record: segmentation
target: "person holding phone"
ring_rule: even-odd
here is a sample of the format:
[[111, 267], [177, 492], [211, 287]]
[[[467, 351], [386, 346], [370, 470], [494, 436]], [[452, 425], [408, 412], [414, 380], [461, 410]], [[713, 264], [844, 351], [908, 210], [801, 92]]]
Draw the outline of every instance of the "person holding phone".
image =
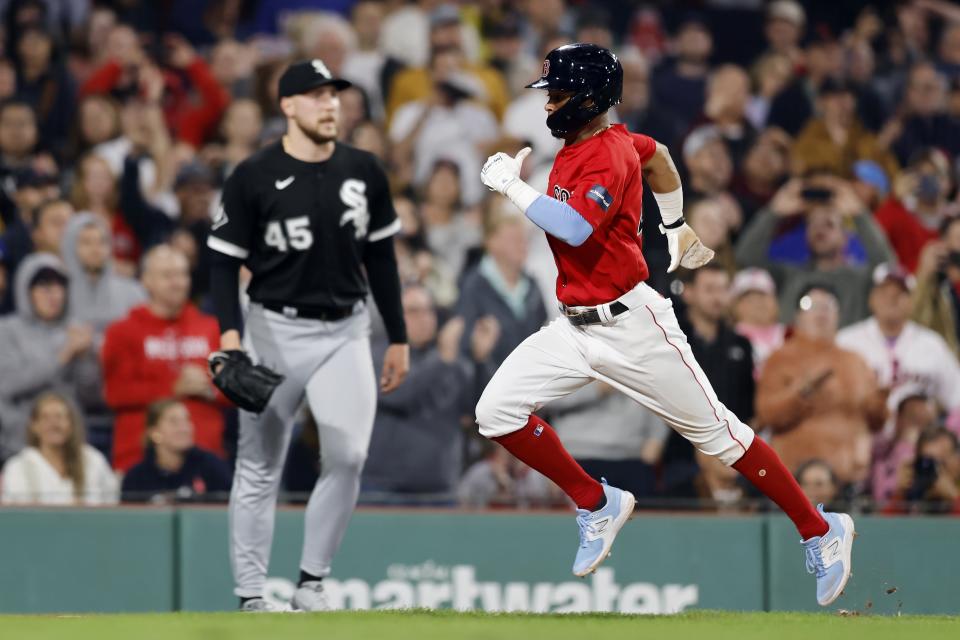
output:
[[[844, 294], [839, 301], [839, 325], [843, 327], [865, 318], [869, 313], [867, 295], [871, 285], [872, 270], [879, 264], [895, 259], [881, 228], [876, 224], [849, 182], [833, 175], [821, 174], [807, 178], [795, 178], [786, 183], [775, 195], [767, 208], [759, 212], [741, 234], [736, 247], [736, 259], [742, 267], [762, 267], [774, 277], [779, 295], [782, 322], [792, 322], [800, 293], [814, 284], [825, 283]], [[805, 225], [805, 237], [809, 258], [806, 264], [789, 264], [771, 259], [770, 248], [781, 225], [802, 221]], [[857, 263], [847, 255], [848, 231], [850, 227], [862, 244], [866, 255], [866, 264]]]
[[769, 358], [757, 383], [756, 404], [757, 424], [772, 429], [771, 445], [793, 473], [807, 460], [820, 459], [826, 462], [842, 484], [859, 484], [867, 479], [870, 469], [872, 434], [881, 429], [886, 418], [886, 390], [880, 389], [872, 372], [860, 356], [835, 344], [840, 305], [836, 291], [827, 285], [814, 285], [802, 291], [793, 305], [796, 312], [792, 337]]

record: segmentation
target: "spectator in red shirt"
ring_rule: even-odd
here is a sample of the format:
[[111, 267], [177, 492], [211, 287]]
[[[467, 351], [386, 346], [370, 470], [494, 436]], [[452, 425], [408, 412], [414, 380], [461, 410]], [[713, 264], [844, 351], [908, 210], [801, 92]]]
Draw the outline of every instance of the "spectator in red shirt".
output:
[[147, 304], [133, 308], [127, 317], [109, 326], [106, 332], [102, 353], [107, 404], [116, 412], [114, 431], [113, 466], [124, 472], [143, 459], [143, 439], [146, 410], [151, 403], [166, 397], [178, 397], [186, 406], [196, 430], [196, 445], [223, 456], [223, 417], [220, 409], [224, 401], [215, 392], [206, 370], [206, 357], [219, 343], [219, 328], [216, 319], [202, 313], [188, 302], [190, 280], [187, 260], [180, 252], [168, 245], [157, 245], [144, 258], [142, 280], [148, 295]]
[[[178, 140], [198, 148], [214, 130], [230, 100], [230, 96], [213, 75], [208, 65], [195, 51], [186, 39], [176, 34], [165, 35], [167, 49], [166, 63], [186, 76], [191, 86], [185, 86], [180, 75], [164, 71], [163, 109], [167, 124]], [[93, 72], [80, 88], [81, 97], [96, 94], [122, 94], [138, 93], [152, 71], [156, 71], [155, 62], [150, 60], [139, 43], [136, 33], [129, 26], [119, 25], [112, 30], [108, 38], [109, 60]], [[191, 99], [191, 88], [200, 96], [198, 102]]]
[[930, 148], [918, 153], [907, 168], [894, 182], [894, 192], [874, 213], [875, 220], [884, 230], [901, 264], [912, 273], [916, 272], [921, 252], [927, 243], [937, 238], [939, 227], [951, 212], [948, 197], [951, 187], [949, 161], [941, 151]]

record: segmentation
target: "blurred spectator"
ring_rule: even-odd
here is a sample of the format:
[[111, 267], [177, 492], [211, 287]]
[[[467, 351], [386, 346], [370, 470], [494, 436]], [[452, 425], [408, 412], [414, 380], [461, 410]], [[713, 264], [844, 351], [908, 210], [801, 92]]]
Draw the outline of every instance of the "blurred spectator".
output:
[[955, 354], [960, 355], [960, 217], [954, 217], [946, 220], [941, 228], [940, 238], [936, 241], [928, 243], [921, 255], [916, 273], [917, 287], [914, 297], [915, 301], [913, 319], [920, 324], [936, 331], [947, 343]]
[[562, 498], [550, 480], [513, 457], [506, 449], [485, 441], [484, 445], [487, 451], [485, 457], [467, 469], [460, 480], [457, 493], [459, 502], [462, 507], [477, 509], [495, 506], [514, 506], [521, 509], [550, 506], [559, 502]]
[[707, 82], [705, 101], [703, 108], [703, 117], [706, 122], [713, 125], [720, 136], [725, 142], [734, 166], [739, 168], [747, 151], [755, 139], [757, 133], [746, 114], [750, 93], [750, 79], [746, 72], [738, 65], [726, 64], [715, 69], [711, 72]]
[[[867, 291], [870, 285], [873, 268], [879, 263], [892, 261], [893, 255], [882, 232], [863, 207], [850, 185], [844, 181], [826, 175], [805, 180], [794, 179], [782, 187], [771, 201], [769, 207], [758, 214], [740, 236], [737, 245], [737, 258], [740, 265], [762, 267], [773, 275], [780, 293], [781, 318], [790, 323], [799, 292], [816, 283], [825, 283], [843, 293], [840, 303], [840, 322], [843, 327], [867, 316]], [[806, 220], [805, 238], [811, 261], [807, 265], [797, 266], [771, 260], [769, 254], [774, 235], [780, 221], [804, 213]], [[844, 228], [844, 221], [850, 221], [866, 252], [867, 265], [851, 264], [845, 253], [847, 238]]]
[[861, 160], [871, 160], [881, 165], [887, 176], [895, 176], [899, 169], [897, 162], [890, 152], [882, 148], [874, 136], [865, 128], [856, 115], [853, 87], [845, 81], [827, 78], [820, 85], [816, 102], [818, 116], [810, 119], [797, 136], [793, 149], [794, 173], [799, 175], [814, 172], [827, 172], [846, 178], [852, 177], [854, 162]]
[[31, 231], [31, 240], [33, 249], [37, 252], [48, 253], [59, 256], [61, 252], [62, 241], [66, 227], [74, 213], [74, 208], [68, 201], [57, 199], [44, 202], [33, 211], [33, 223]]
[[808, 499], [815, 505], [823, 505], [826, 510], [833, 506], [840, 495], [840, 487], [836, 475], [831, 468], [825, 461], [818, 459], [812, 459], [800, 465], [795, 474], [798, 482]]
[[596, 381], [561, 399], [552, 402], [546, 407], [552, 417], [551, 422], [565, 447], [587, 473], [597, 479], [604, 478], [609, 482], [630, 492], [637, 498], [651, 498], [656, 492], [655, 467], [659, 462], [669, 430], [663, 420], [604, 382]]
[[872, 317], [842, 329], [837, 336], [837, 345], [859, 354], [873, 370], [880, 386], [894, 391], [901, 385], [917, 386], [927, 395], [938, 400], [946, 410], [960, 409], [960, 364], [943, 339], [933, 331], [909, 320], [913, 307], [911, 295], [915, 286], [915, 278], [896, 266], [881, 264], [873, 272], [873, 286], [868, 299]]
[[684, 163], [688, 175], [684, 182], [685, 190], [693, 199], [715, 195], [724, 191], [729, 187], [733, 174], [733, 162], [728, 148], [718, 129], [712, 125], [702, 125], [691, 132], [684, 141], [682, 150]]
[[793, 334], [783, 347], [770, 356], [757, 383], [756, 408], [758, 424], [773, 429], [771, 445], [794, 473], [804, 461], [815, 458], [824, 460], [835, 473], [840, 483], [863, 483], [869, 476], [872, 434], [882, 427], [886, 416], [885, 395], [879, 388], [868, 366], [858, 355], [836, 346], [835, 339], [839, 314], [837, 295], [829, 288], [814, 286], [800, 292], [796, 305], [797, 310]]
[[142, 281], [148, 295], [148, 303], [132, 309], [126, 317], [108, 327], [102, 351], [107, 404], [116, 412], [114, 432], [113, 464], [116, 469], [126, 471], [143, 458], [142, 441], [146, 409], [152, 402], [169, 397], [179, 398], [189, 409], [198, 446], [223, 456], [221, 399], [210, 382], [205, 360], [219, 343], [219, 328], [215, 319], [200, 312], [188, 301], [190, 282], [187, 260], [180, 252], [167, 245], [158, 245], [144, 256]]
[[751, 74], [753, 82], [753, 92], [746, 110], [746, 115], [755, 128], [761, 129], [766, 126], [772, 103], [776, 95], [782, 91], [793, 78], [793, 64], [789, 55], [771, 52], [760, 57], [754, 64], [751, 70]]
[[15, 170], [28, 168], [54, 174], [56, 167], [49, 155], [38, 155], [39, 136], [36, 112], [29, 103], [18, 98], [9, 98], [0, 103], [0, 177], [5, 177]]
[[[2, 236], [5, 247], [5, 262], [12, 275], [22, 259], [35, 250], [32, 237], [37, 213], [44, 207], [40, 222], [50, 212], [46, 211], [45, 204], [59, 202], [60, 192], [56, 177], [38, 173], [30, 169], [21, 169], [12, 174], [8, 182], [13, 192], [6, 209], [8, 219]], [[57, 232], [57, 225], [61, 223], [62, 209], [54, 206], [52, 213], [46, 223], [51, 236], [55, 236]], [[0, 200], [6, 199], [0, 195]]]
[[472, 390], [472, 368], [468, 360], [460, 354], [459, 347], [464, 328], [463, 318], [453, 317], [437, 332], [437, 315], [429, 292], [420, 285], [406, 286], [403, 293], [404, 314], [411, 351], [411, 373], [396, 392], [379, 397], [370, 449], [363, 473], [363, 492], [398, 494], [426, 493], [447, 499], [454, 494], [458, 480], [463, 470], [463, 430], [459, 421], [467, 408]]
[[767, 271], [756, 268], [747, 268], [737, 273], [733, 280], [731, 290], [733, 318], [735, 330], [751, 342], [755, 377], [758, 377], [768, 357], [783, 345], [787, 328], [779, 320], [779, 308], [774, 281]]
[[[430, 13], [429, 46], [429, 57], [409, 68], [398, 72], [391, 81], [387, 97], [386, 110], [387, 120], [392, 124], [403, 106], [411, 102], [427, 100], [431, 94], [435, 93], [437, 84], [452, 80], [451, 75], [460, 74], [473, 78], [477, 85], [470, 93], [476, 99], [489, 108], [498, 119], [502, 118], [509, 99], [509, 93], [503, 77], [494, 68], [477, 63], [469, 54], [464, 33], [476, 33], [462, 23], [458, 8], [451, 4], [440, 4]], [[384, 25], [384, 33], [387, 34], [388, 25]]]
[[32, 403], [27, 431], [27, 445], [21, 452], [7, 460], [3, 468], [0, 500], [3, 504], [72, 505], [92, 506], [114, 504], [117, 500], [117, 480], [103, 455], [85, 442], [83, 422], [78, 411], [65, 396], [52, 392], [45, 392]]
[[[678, 314], [678, 320], [696, 359], [716, 393], [718, 399], [746, 423], [752, 420], [754, 388], [752, 349], [748, 340], [735, 332], [726, 321], [730, 308], [730, 276], [724, 268], [712, 262], [700, 268], [685, 274], [682, 296], [686, 312]], [[663, 456], [663, 489], [668, 495], [695, 496], [694, 482], [699, 471], [692, 444], [677, 432], [670, 431]]]
[[58, 51], [51, 33], [39, 26], [31, 26], [18, 34], [16, 43], [17, 53], [17, 93], [19, 97], [29, 102], [36, 112], [41, 138], [47, 148], [59, 153], [65, 149], [73, 123], [77, 89], [75, 81], [65, 66]]
[[700, 114], [703, 108], [710, 58], [713, 52], [713, 39], [708, 27], [701, 17], [691, 14], [685, 18], [676, 30], [674, 37], [674, 56], [663, 62], [655, 68], [652, 81], [654, 103], [673, 114], [680, 120], [682, 129], [686, 129]]
[[534, 80], [540, 72], [542, 56], [536, 57], [524, 49], [522, 36], [520, 18], [514, 14], [505, 14], [490, 21], [484, 28], [484, 36], [489, 52], [488, 64], [501, 74], [505, 81], [510, 95], [515, 96], [522, 94], [525, 86]]
[[119, 196], [116, 178], [107, 160], [96, 154], [88, 154], [79, 160], [70, 199], [77, 210], [94, 213], [108, 226], [111, 243], [111, 253], [119, 272], [127, 276], [134, 276], [141, 255], [142, 245], [133, 228], [127, 222], [119, 207]]
[[[162, 74], [163, 110], [168, 126], [175, 137], [198, 149], [212, 132], [229, 102], [229, 95], [212, 74], [208, 65], [195, 51], [188, 41], [180, 34], [168, 33], [163, 37], [167, 55], [163, 61], [152, 61], [140, 45], [136, 34], [130, 27], [120, 25], [110, 32], [108, 43], [111, 58], [87, 79], [81, 87], [81, 95], [102, 94], [125, 96], [135, 95], [146, 90], [145, 85], [153, 80], [150, 75]], [[173, 71], [160, 71], [155, 64], [167, 63]], [[192, 89], [196, 90], [199, 100], [192, 98]], [[189, 79], [189, 86], [183, 82], [183, 78]]]
[[792, 66], [801, 64], [803, 57], [803, 52], [800, 46], [806, 24], [806, 15], [803, 7], [800, 3], [793, 0], [775, 0], [767, 5], [766, 18], [764, 29], [764, 34], [770, 53], [785, 56]]
[[960, 448], [957, 435], [943, 427], [938, 427], [923, 432], [917, 442], [916, 459], [912, 466], [906, 466], [904, 477], [910, 482], [904, 496], [911, 505], [911, 510], [931, 514], [939, 513], [960, 514]]
[[781, 130], [771, 128], [760, 134], [746, 152], [732, 186], [732, 192], [737, 199], [743, 211], [745, 221], [750, 221], [757, 211], [767, 205], [789, 174], [790, 140]]
[[[406, 67], [423, 67], [427, 65], [436, 40], [440, 40], [445, 44], [462, 43], [466, 52], [476, 54], [479, 47], [478, 36], [472, 28], [461, 21], [458, 9], [453, 4], [443, 4], [435, 0], [416, 0], [392, 11], [385, 17], [380, 34], [379, 47], [387, 56], [396, 60]], [[549, 5], [553, 2], [542, 2], [538, 4]]]
[[792, 136], [797, 136], [814, 113], [814, 96], [817, 96], [824, 81], [828, 78], [837, 78], [843, 71], [843, 52], [839, 42], [828, 35], [819, 32], [807, 45], [804, 57], [805, 75], [794, 79], [772, 99], [766, 125], [779, 127]]
[[938, 72], [931, 62], [918, 62], [910, 70], [900, 116], [890, 120], [881, 136], [892, 141], [892, 148], [901, 164], [906, 165], [918, 151], [931, 147], [939, 148], [954, 157], [960, 152], [960, 120], [946, 112], [947, 82], [944, 76]]
[[145, 417], [146, 431], [146, 444], [143, 460], [134, 466], [125, 474], [122, 484], [122, 502], [148, 502], [156, 504], [175, 502], [225, 502], [231, 486], [231, 473], [226, 463], [217, 456], [194, 445], [194, 430], [189, 411], [183, 403], [173, 399], [157, 400], [148, 406]]
[[488, 221], [485, 236], [485, 255], [477, 266], [465, 275], [461, 286], [457, 314], [464, 319], [465, 325], [461, 349], [473, 362], [476, 368], [474, 380], [477, 398], [503, 360], [525, 339], [543, 325], [547, 318], [542, 295], [534, 280], [523, 270], [527, 252], [526, 228], [522, 217], [499, 215]]
[[107, 155], [99, 145], [109, 145], [112, 141], [116, 141], [121, 134], [120, 119], [120, 106], [112, 97], [101, 95], [89, 95], [79, 102], [78, 117], [74, 134], [74, 143], [71, 156], [77, 157], [95, 148], [99, 148], [101, 155]]
[[220, 176], [224, 181], [240, 162], [255, 152], [259, 147], [260, 138], [263, 130], [263, 118], [260, 106], [253, 99], [240, 99], [232, 102], [225, 113], [220, 126], [222, 142], [208, 145], [204, 148], [202, 155], [205, 162], [219, 168]]
[[458, 166], [451, 162], [441, 160], [436, 163], [425, 187], [423, 199], [420, 209], [428, 246], [433, 253], [437, 268], [443, 270], [446, 278], [454, 282], [458, 280], [465, 263], [468, 251], [481, 245], [483, 241], [483, 235], [476, 211], [464, 211], [460, 190], [462, 182]]
[[254, 93], [254, 76], [255, 68], [259, 54], [255, 47], [229, 37], [220, 40], [210, 52], [210, 71], [220, 85], [235, 99], [251, 98]]
[[[431, 63], [433, 82], [432, 92], [425, 97], [404, 103], [395, 113], [389, 131], [390, 139], [394, 142], [396, 157], [406, 164], [412, 162], [414, 170], [413, 179], [415, 187], [425, 184], [437, 159], [451, 160], [459, 166], [461, 176], [478, 176], [482, 164], [479, 149], [480, 145], [492, 142], [498, 136], [498, 127], [492, 112], [474, 100], [484, 91], [476, 77], [455, 69], [458, 53], [447, 51], [435, 55]], [[483, 196], [485, 190], [479, 181], [465, 178], [460, 185], [464, 203], [468, 205], [476, 204]]]
[[[620, 58], [623, 68], [623, 81], [622, 102], [615, 107], [617, 115], [630, 131], [647, 135], [675, 151], [681, 135], [681, 123], [670, 111], [651, 99], [650, 67], [648, 62], [637, 50], [629, 49]], [[541, 95], [538, 104], [541, 112], [539, 116], [543, 119], [542, 106], [543, 99]], [[505, 127], [509, 126], [510, 110], [505, 121]]]
[[873, 447], [873, 464], [871, 474], [871, 496], [882, 506], [895, 498], [903, 480], [901, 476], [904, 467], [914, 462], [916, 449], [920, 434], [936, 426], [937, 413], [935, 403], [918, 388], [906, 385], [891, 393], [890, 402], [895, 413], [892, 432], [878, 434]]
[[68, 309], [71, 319], [90, 325], [94, 329], [96, 342], [99, 344], [108, 325], [125, 316], [132, 307], [145, 301], [146, 296], [141, 286], [131, 278], [114, 273], [110, 248], [110, 231], [101, 217], [89, 212], [82, 212], [71, 217], [64, 230], [61, 254], [70, 280]]
[[702, 198], [687, 207], [686, 218], [690, 226], [697, 234], [705, 246], [715, 251], [715, 257], [711, 263], [722, 266], [730, 275], [736, 271], [736, 263], [733, 246], [731, 242], [731, 236], [739, 222], [739, 210], [732, 198], [721, 196]]
[[24, 447], [28, 413], [34, 401], [45, 391], [57, 391], [69, 396], [82, 395], [81, 390], [100, 385], [100, 376], [94, 348], [94, 333], [90, 326], [70, 323], [67, 314], [68, 279], [62, 263], [53, 255], [37, 253], [24, 260], [15, 277], [14, 284], [17, 313], [3, 318], [0, 322], [0, 411], [0, 460], [4, 460]]
[[348, 52], [344, 61], [340, 76], [349, 80], [363, 89], [369, 99], [372, 113], [381, 121], [384, 115], [383, 74], [387, 56], [378, 46], [386, 11], [384, 4], [377, 0], [358, 0], [351, 9], [351, 22], [356, 39], [356, 46]]
[[937, 237], [939, 229], [950, 211], [948, 196], [952, 187], [948, 160], [941, 151], [931, 148], [917, 153], [906, 170], [893, 181], [893, 192], [875, 212], [874, 218], [884, 230], [899, 260], [912, 274], [916, 269], [921, 252], [926, 244]]

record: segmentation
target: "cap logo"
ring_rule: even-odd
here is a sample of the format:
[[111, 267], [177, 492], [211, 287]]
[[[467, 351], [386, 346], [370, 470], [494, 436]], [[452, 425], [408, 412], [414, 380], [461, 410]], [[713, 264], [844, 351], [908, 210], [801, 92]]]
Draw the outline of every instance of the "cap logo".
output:
[[550, 63], [549, 59], [545, 59], [543, 62], [542, 72], [542, 76], [545, 77], [549, 75]]
[[316, 72], [322, 75], [326, 78], [331, 78], [332, 75], [324, 63], [319, 59], [314, 59], [310, 62]]

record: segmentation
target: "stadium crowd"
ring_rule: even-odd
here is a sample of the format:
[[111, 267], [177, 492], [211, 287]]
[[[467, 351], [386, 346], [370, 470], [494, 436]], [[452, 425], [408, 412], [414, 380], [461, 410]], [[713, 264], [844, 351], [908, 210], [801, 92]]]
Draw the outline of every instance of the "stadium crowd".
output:
[[[587, 40], [615, 50], [624, 66], [624, 91], [614, 119], [667, 145], [684, 177], [686, 219], [718, 257], [704, 269], [672, 275], [654, 199], [645, 192], [642, 234], [653, 287], [673, 298], [693, 351], [723, 402], [770, 441], [813, 501], [883, 512], [960, 513], [960, 7], [935, 0], [910, 0], [876, 8], [858, 2], [800, 3], [792, 0], [723, 2], [298, 0], [0, 0], [0, 423], [1, 503], [86, 504], [226, 499], [237, 417], [209, 380], [205, 358], [220, 343], [217, 322], [209, 313], [206, 238], [224, 179], [241, 160], [284, 133], [275, 85], [290, 60], [316, 57], [355, 86], [341, 93], [340, 139], [377, 155], [387, 167], [402, 230], [396, 241], [412, 360], [409, 377], [397, 392], [380, 398], [361, 501], [377, 504], [550, 506], [561, 502], [551, 483], [474, 434], [473, 406], [487, 381], [512, 349], [556, 313], [554, 261], [541, 231], [479, 182], [479, 169], [488, 154], [533, 146], [524, 178], [542, 192], [558, 142], [545, 127], [544, 94], [522, 89], [539, 75], [543, 54], [564, 43]], [[641, 505], [739, 510], [759, 504], [735, 472], [698, 453], [659, 419], [604, 384], [596, 383], [542, 409], [585, 470], [635, 494]], [[317, 476], [318, 446], [313, 418], [304, 412], [284, 477], [290, 496], [308, 494]], [[374, 328], [375, 358], [382, 356], [387, 338]]]

